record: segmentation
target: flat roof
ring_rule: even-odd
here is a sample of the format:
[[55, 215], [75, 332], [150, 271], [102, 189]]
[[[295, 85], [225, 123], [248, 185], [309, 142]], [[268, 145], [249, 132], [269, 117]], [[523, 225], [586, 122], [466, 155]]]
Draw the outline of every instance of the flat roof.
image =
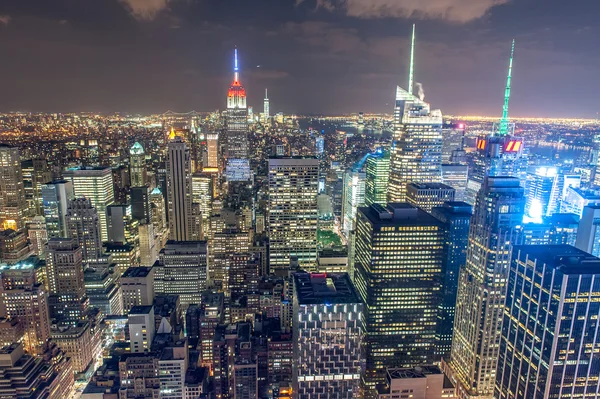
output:
[[132, 278], [143, 277], [147, 277], [150, 272], [152, 269], [152, 267], [148, 267], [143, 266], [139, 267], [130, 267], [125, 271], [121, 277], [122, 278]]
[[378, 204], [374, 204], [368, 207], [359, 207], [358, 212], [363, 215], [375, 226], [390, 226], [433, 225], [440, 226], [441, 222], [431, 215], [419, 208], [407, 203], [390, 203], [386, 208]]
[[129, 314], [149, 314], [152, 309], [153, 306], [151, 305], [148, 305], [144, 306], [134, 306], [130, 309]]
[[295, 290], [298, 297], [299, 304], [332, 304], [359, 303], [360, 301], [353, 285], [347, 273], [314, 273], [300, 272], [294, 274], [295, 284]]
[[521, 245], [513, 247], [513, 257], [519, 257], [522, 261], [526, 255], [544, 263], [548, 266], [560, 271], [561, 273], [569, 275], [583, 275], [600, 274], [600, 259], [581, 250], [569, 245], [561, 244], [563, 245]]
[[408, 187], [413, 187], [420, 190], [425, 190], [423, 189], [432, 190], [455, 190], [452, 187], [442, 183], [425, 183], [413, 182], [408, 184]]

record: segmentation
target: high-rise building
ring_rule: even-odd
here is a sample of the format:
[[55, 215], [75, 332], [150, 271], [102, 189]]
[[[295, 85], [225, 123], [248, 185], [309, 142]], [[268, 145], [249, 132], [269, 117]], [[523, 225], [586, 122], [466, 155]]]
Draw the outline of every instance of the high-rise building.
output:
[[18, 262], [25, 259], [31, 255], [32, 255], [32, 247], [27, 240], [27, 235], [24, 229], [17, 231], [10, 229], [6, 230], [0, 231], [0, 261], [10, 264]]
[[385, 208], [378, 204], [359, 208], [355, 240], [354, 281], [358, 292], [365, 306], [365, 349], [366, 361], [365, 388], [372, 393], [376, 384], [384, 381], [386, 367], [412, 367], [433, 362], [436, 341], [438, 308], [441, 300], [443, 275], [444, 227], [441, 222], [421, 209], [405, 203], [391, 203]]
[[387, 193], [389, 177], [390, 159], [390, 152], [381, 148], [374, 153], [369, 155], [366, 161], [365, 190], [365, 205], [369, 206], [376, 203], [383, 206], [387, 204]]
[[129, 243], [133, 245], [139, 245], [139, 220], [132, 218], [132, 209], [131, 205], [123, 204], [112, 204], [107, 209], [107, 217], [108, 241], [116, 243]]
[[462, 150], [464, 146], [463, 144], [463, 140], [465, 133], [465, 125], [462, 123], [444, 123], [442, 131], [442, 163], [450, 163], [452, 158], [453, 152]]
[[435, 207], [431, 210], [431, 214], [443, 223], [445, 236], [443, 268], [444, 276], [442, 287], [442, 299], [439, 310], [438, 319], [438, 329], [435, 352], [437, 358], [447, 358], [450, 353], [456, 301], [459, 274], [466, 261], [466, 251], [468, 240], [470, 221], [472, 214], [472, 208], [469, 204], [462, 202], [446, 202], [440, 207]]
[[349, 238], [350, 231], [354, 230], [356, 217], [357, 208], [365, 205], [365, 184], [366, 174], [358, 170], [349, 170], [344, 173], [342, 200], [342, 230], [345, 236]]
[[41, 186], [46, 183], [52, 181], [52, 174], [48, 166], [46, 159], [39, 158], [23, 161], [21, 165], [25, 197], [29, 207], [28, 211], [30, 215], [41, 215]]
[[168, 241], [166, 246], [159, 252], [159, 260], [154, 264], [155, 274], [155, 285], [154, 289], [156, 294], [171, 295], [177, 295], [180, 297], [181, 305], [185, 308], [191, 304], [196, 304], [200, 303], [201, 292], [207, 287], [207, 246], [206, 241]]
[[575, 247], [579, 249], [595, 256], [600, 256], [600, 205], [590, 205], [583, 208], [583, 211], [577, 232]]
[[464, 201], [465, 198], [468, 180], [468, 165], [458, 164], [442, 164], [441, 168], [442, 172], [442, 183], [451, 187], [455, 189], [455, 201]]
[[152, 222], [154, 226], [157, 233], [164, 230], [167, 226], [166, 215], [167, 215], [164, 197], [162, 193], [158, 187], [154, 188], [150, 194], [151, 212]]
[[270, 105], [268, 95], [268, 89], [265, 89], [265, 94], [263, 112], [263, 117], [265, 122], [267, 122], [270, 118]]
[[139, 235], [139, 242], [140, 264], [144, 266], [149, 266], [153, 265], [157, 258], [159, 252], [161, 248], [157, 248], [157, 241], [155, 240], [156, 236], [154, 230], [154, 225], [151, 223], [146, 223], [144, 224], [140, 224], [138, 229]]
[[180, 137], [177, 137], [168, 143], [167, 178], [167, 204], [169, 228], [169, 235], [170, 239], [178, 241], [187, 241], [192, 240], [193, 233], [192, 196], [191, 161], [189, 149], [187, 145]]
[[40, 354], [42, 347], [50, 336], [50, 323], [48, 305], [48, 294], [42, 282], [38, 280], [38, 273], [42, 266], [37, 258], [33, 257], [22, 262], [2, 268], [0, 272], [0, 317], [18, 320], [23, 329], [22, 342], [25, 349], [31, 354]]
[[439, 367], [430, 365], [423, 365], [412, 368], [396, 368], [388, 369], [386, 374], [386, 383], [377, 387], [378, 399], [396, 399], [405, 395], [406, 398], [419, 399], [427, 399], [456, 398], [454, 385], [449, 381]]
[[206, 144], [207, 156], [207, 164], [203, 169], [218, 170], [219, 166], [219, 133], [208, 133], [206, 137], [207, 145]]
[[130, 177], [131, 187], [141, 187], [146, 185], [147, 181], [146, 163], [145, 156], [145, 152], [143, 147], [139, 142], [135, 142], [133, 146], [130, 149]]
[[306, 270], [313, 270], [316, 264], [317, 250], [317, 223], [318, 219], [317, 204], [317, 196], [319, 161], [314, 158], [283, 158], [279, 159], [269, 159], [268, 232], [270, 243], [270, 266], [272, 271], [289, 269], [291, 257], [297, 258], [300, 266]]
[[495, 380], [507, 275], [513, 245], [519, 244], [521, 235], [520, 231], [525, 205], [524, 191], [518, 179], [513, 177], [487, 177], [478, 196], [471, 221], [467, 251], [466, 263], [459, 276], [450, 362], [451, 377], [456, 384], [461, 398], [492, 398]]
[[34, 255], [44, 257], [44, 247], [47, 241], [48, 241], [48, 237], [45, 218], [41, 216], [36, 216], [27, 223], [27, 229], [29, 241], [30, 241], [32, 250]]
[[130, 189], [131, 201], [131, 216], [142, 223], [147, 221], [147, 223], [151, 222], [152, 212], [150, 197], [151, 192], [149, 186], [143, 186], [141, 187], [133, 187]]
[[133, 306], [145, 306], [152, 305], [154, 294], [154, 269], [151, 267], [143, 267], [131, 267], [125, 271], [121, 277], [121, 286], [123, 301], [123, 309], [126, 315]]
[[192, 175], [192, 202], [197, 205], [202, 223], [202, 232], [205, 237], [209, 228], [209, 221], [212, 205], [213, 195], [212, 197], [213, 189], [213, 177], [207, 173], [197, 173]]
[[63, 237], [68, 237], [69, 233], [65, 219], [69, 202], [74, 198], [73, 186], [71, 181], [55, 181], [48, 183], [42, 185], [41, 190], [43, 215], [46, 221], [48, 238]]
[[90, 200], [86, 198], [77, 198], [70, 201], [65, 218], [69, 237], [76, 239], [81, 249], [83, 258], [83, 262], [89, 262], [96, 261], [102, 257], [102, 243], [100, 235], [100, 219], [96, 209], [92, 205]]
[[123, 315], [123, 305], [122, 292], [120, 288], [120, 275], [116, 268], [116, 264], [110, 262], [110, 257], [106, 261], [96, 262], [88, 265], [84, 271], [84, 281], [86, 292], [90, 307], [98, 309], [105, 315]]
[[600, 191], [580, 188], [573, 186], [568, 186], [566, 189], [561, 206], [561, 213], [572, 213], [581, 218], [585, 207], [591, 205], [600, 205]]
[[87, 321], [65, 328], [51, 330], [51, 340], [56, 343], [58, 347], [65, 351], [66, 355], [71, 358], [73, 365], [73, 371], [76, 373], [82, 373], [94, 368], [93, 364], [101, 353], [101, 336], [97, 327]]
[[430, 104], [423, 101], [423, 96], [417, 97], [413, 95], [413, 78], [414, 28], [413, 24], [413, 31], [411, 52], [409, 86], [407, 91], [397, 86], [394, 116], [394, 132], [393, 137], [394, 143], [391, 150], [388, 197], [388, 202], [406, 202], [406, 185], [411, 182], [428, 183], [441, 183], [442, 145], [442, 114], [440, 110], [430, 110]]
[[225, 292], [229, 292], [229, 287], [230, 271], [232, 260], [232, 256], [249, 252], [250, 238], [248, 232], [243, 232], [238, 229], [225, 229], [220, 232], [215, 232], [212, 236], [211, 261], [209, 265], [209, 276], [212, 284]]
[[87, 309], [88, 303], [85, 294], [85, 287], [82, 254], [82, 250], [75, 238], [66, 239], [64, 238], [53, 238], [48, 241], [46, 252], [46, 271], [50, 296], [50, 317], [75, 322], [81, 318]]
[[547, 246], [515, 246], [507, 275], [507, 286], [506, 303], [503, 307], [502, 333], [498, 344], [499, 357], [494, 398], [502, 399], [529, 399], [572, 398], [589, 396], [593, 397], [600, 389], [597, 373], [600, 361], [596, 350], [600, 345], [600, 336], [597, 332], [600, 307], [600, 260], [570, 246], [565, 245]]
[[446, 202], [451, 202], [455, 200], [455, 189], [442, 183], [409, 183], [407, 186], [406, 198], [407, 202], [428, 212], [431, 212], [432, 208], [441, 206]]
[[558, 172], [557, 168], [553, 167], [538, 167], [527, 173], [527, 178], [525, 183], [526, 195], [526, 205], [525, 212], [528, 217], [534, 220], [541, 220], [542, 217], [550, 216], [559, 211], [562, 191], [560, 186], [561, 176]]
[[128, 313], [128, 321], [130, 340], [130, 349], [131, 353], [143, 353], [150, 350], [155, 334], [155, 317], [154, 306], [150, 305], [142, 306], [143, 305], [138, 305], [131, 308]]
[[248, 142], [248, 110], [246, 102], [246, 93], [245, 88], [241, 85], [239, 77], [239, 70], [237, 52], [236, 47], [234, 62], [234, 79], [228, 90], [226, 118], [226, 156], [227, 154], [226, 174], [228, 181], [245, 181], [250, 179], [250, 175], [248, 153], [249, 149]]
[[27, 203], [25, 199], [25, 195], [19, 148], [6, 145], [0, 143], [0, 230], [19, 230], [25, 228], [25, 218], [27, 210]]
[[512, 66], [514, 51], [514, 40], [513, 40], [507, 79], [502, 117], [494, 132], [490, 135], [479, 137], [476, 142], [476, 149], [470, 163], [469, 179], [467, 185], [465, 201], [471, 204], [475, 204], [479, 192], [482, 187], [487, 176], [494, 176], [517, 177], [521, 182], [525, 182], [528, 164], [528, 157], [521, 138], [514, 137], [514, 124], [509, 123], [508, 110], [511, 90]]
[[31, 354], [25, 354], [22, 345], [15, 343], [0, 349], [0, 394], [4, 398], [34, 398], [57, 399], [69, 398], [73, 395], [74, 377], [72, 362], [61, 350], [55, 348], [44, 357], [35, 356]]
[[354, 398], [358, 396], [363, 362], [361, 347], [363, 332], [363, 306], [347, 273], [334, 274], [310, 273], [301, 272], [294, 274], [294, 315], [293, 319], [294, 351], [294, 391], [298, 393], [298, 398], [313, 398], [317, 399], [336, 398]]
[[77, 198], [86, 198], [90, 200], [92, 205], [97, 211], [100, 223], [101, 241], [107, 241], [108, 237], [106, 211], [107, 207], [114, 203], [114, 195], [113, 178], [111, 168], [107, 167], [81, 167], [83, 168], [70, 169], [64, 172], [65, 179], [72, 182], [74, 193]]

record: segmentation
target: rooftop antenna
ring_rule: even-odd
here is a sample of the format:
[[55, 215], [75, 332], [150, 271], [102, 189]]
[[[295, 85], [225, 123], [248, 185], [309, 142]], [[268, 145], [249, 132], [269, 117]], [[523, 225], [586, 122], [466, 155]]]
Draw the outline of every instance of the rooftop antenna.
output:
[[414, 59], [415, 37], [415, 24], [413, 24], [412, 27], [411, 49], [410, 57], [409, 76], [408, 90], [409, 94], [413, 95], [414, 77]]
[[268, 89], [265, 89], [265, 99], [268, 99]]
[[515, 41], [513, 38], [509, 64], [509, 68], [507, 78], [502, 117], [499, 126], [499, 133], [502, 137], [508, 134], [508, 130], [509, 123], [508, 112], [511, 89], [512, 68], [513, 62], [514, 53]]
[[234, 52], [234, 81], [237, 82], [239, 81], [239, 77], [238, 58], [238, 54], [237, 47], [236, 45]]

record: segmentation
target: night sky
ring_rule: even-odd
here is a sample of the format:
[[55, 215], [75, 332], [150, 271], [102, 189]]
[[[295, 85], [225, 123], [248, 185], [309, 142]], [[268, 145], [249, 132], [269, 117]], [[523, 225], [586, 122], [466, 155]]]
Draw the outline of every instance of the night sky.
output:
[[233, 46], [240, 48], [241, 79], [249, 94], [249, 104], [261, 112], [265, 87], [269, 89], [271, 112], [310, 113], [391, 112], [395, 85], [407, 86], [410, 25], [417, 23], [416, 81], [423, 84], [427, 101], [447, 114], [500, 116], [511, 40], [516, 39], [511, 116], [580, 117], [595, 118], [600, 106], [600, 1], [596, 0], [0, 0], [0, 111], [38, 111], [61, 112], [79, 111], [147, 113], [169, 111], [208, 111], [224, 107], [227, 88], [231, 80]]

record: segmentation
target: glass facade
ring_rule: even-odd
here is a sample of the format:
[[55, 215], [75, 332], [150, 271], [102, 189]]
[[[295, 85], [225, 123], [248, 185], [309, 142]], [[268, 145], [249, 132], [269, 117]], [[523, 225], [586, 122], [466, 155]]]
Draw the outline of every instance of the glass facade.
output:
[[504, 309], [495, 397], [501, 399], [583, 398], [596, 396], [600, 388], [599, 380], [600, 368], [600, 337], [598, 333], [598, 316], [600, 312], [600, 259], [567, 245], [551, 245], [547, 246], [518, 246], [514, 248], [508, 276], [506, 303]]
[[431, 363], [433, 359], [443, 276], [442, 270], [444, 235], [442, 223], [422, 210], [403, 203], [396, 203], [384, 208], [380, 205], [358, 208], [355, 243], [354, 283], [365, 306], [365, 342], [366, 372], [364, 382], [368, 391], [374, 390], [376, 383], [385, 382], [385, 367], [410, 367]]

